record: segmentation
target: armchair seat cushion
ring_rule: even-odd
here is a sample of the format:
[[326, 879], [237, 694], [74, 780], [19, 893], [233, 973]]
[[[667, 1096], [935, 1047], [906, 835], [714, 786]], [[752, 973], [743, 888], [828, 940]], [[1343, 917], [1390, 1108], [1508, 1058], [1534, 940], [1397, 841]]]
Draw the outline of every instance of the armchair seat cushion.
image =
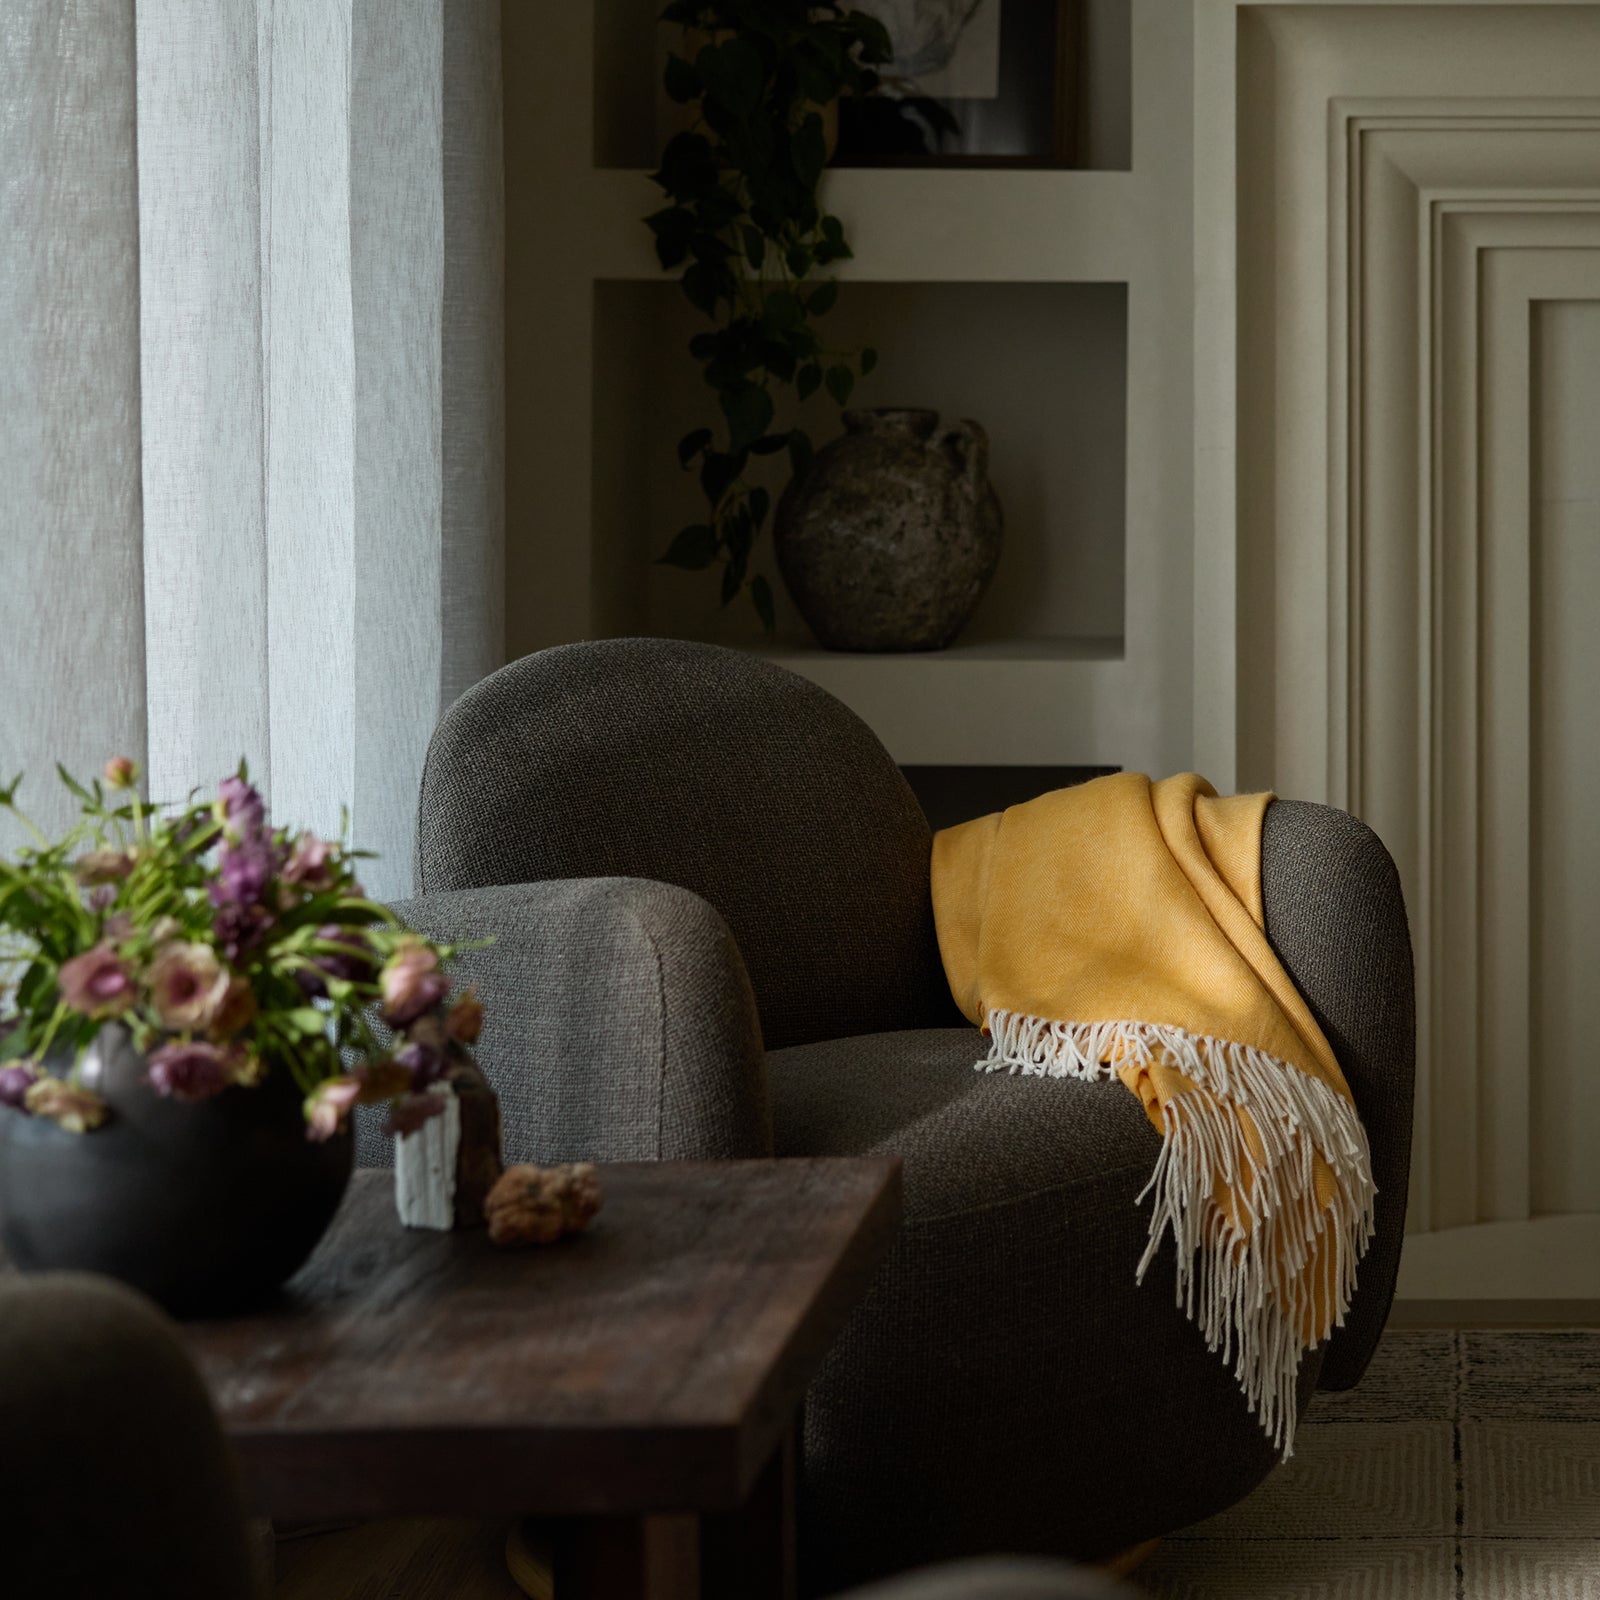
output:
[[[1108, 1085], [974, 1072], [984, 1041], [968, 1027], [868, 1035], [769, 1052], [767, 1060], [778, 1155], [898, 1154], [904, 1163], [905, 1218], [898, 1243], [807, 1396], [803, 1529], [826, 1529], [826, 1540], [804, 1551], [807, 1590], [820, 1594], [915, 1561], [980, 1549], [1097, 1558], [1183, 1526], [1238, 1501], [1277, 1459], [1229, 1372], [1176, 1303], [1170, 1241], [1136, 1284], [1150, 1212], [1135, 1199], [1149, 1178], [1161, 1144], [1137, 1099]], [[1310, 1353], [1300, 1374], [1302, 1403], [1314, 1385], [1321, 1353]]]

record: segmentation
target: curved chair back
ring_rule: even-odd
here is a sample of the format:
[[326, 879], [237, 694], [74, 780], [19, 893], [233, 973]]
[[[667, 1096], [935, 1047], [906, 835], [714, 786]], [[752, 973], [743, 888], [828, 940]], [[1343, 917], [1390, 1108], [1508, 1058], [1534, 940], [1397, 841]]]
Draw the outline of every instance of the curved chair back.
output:
[[930, 829], [918, 803], [886, 751], [860, 718], [811, 682], [745, 652], [664, 639], [623, 639], [555, 647], [514, 662], [472, 688], [444, 715], [430, 746], [421, 787], [417, 873], [419, 893], [552, 879], [614, 875], [654, 879], [686, 887], [710, 902], [730, 925], [748, 968], [768, 1049], [859, 1033], [958, 1022], [938, 958], [929, 889]]

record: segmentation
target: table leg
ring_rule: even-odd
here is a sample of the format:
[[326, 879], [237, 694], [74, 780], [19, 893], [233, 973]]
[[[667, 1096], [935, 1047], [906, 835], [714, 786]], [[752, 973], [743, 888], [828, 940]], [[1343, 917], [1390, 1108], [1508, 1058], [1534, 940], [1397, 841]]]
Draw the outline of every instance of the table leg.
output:
[[757, 1482], [748, 1501], [736, 1511], [701, 1518], [700, 1561], [703, 1600], [797, 1600], [795, 1504], [797, 1453], [795, 1429], [790, 1428]]
[[699, 1519], [692, 1514], [570, 1519], [549, 1525], [553, 1534], [553, 1575], [556, 1600], [699, 1600]]

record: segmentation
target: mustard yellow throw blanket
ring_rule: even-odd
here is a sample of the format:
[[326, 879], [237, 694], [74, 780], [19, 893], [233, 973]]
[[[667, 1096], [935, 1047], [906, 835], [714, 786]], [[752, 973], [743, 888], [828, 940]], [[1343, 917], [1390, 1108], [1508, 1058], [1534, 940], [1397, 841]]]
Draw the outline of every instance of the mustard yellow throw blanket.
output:
[[932, 889], [938, 936], [947, 977], [959, 1006], [992, 1040], [981, 1070], [1096, 1079], [1116, 1075], [1141, 1101], [1164, 1141], [1143, 1198], [1156, 1196], [1140, 1281], [1169, 1228], [1177, 1248], [1177, 1299], [1233, 1371], [1266, 1433], [1289, 1455], [1295, 1427], [1295, 1377], [1301, 1353], [1342, 1322], [1372, 1227], [1374, 1187], [1366, 1138], [1335, 1054], [1265, 938], [1259, 849], [1268, 794], [1223, 798], [1193, 773], [1158, 781], [1120, 773], [939, 832], [933, 843]]

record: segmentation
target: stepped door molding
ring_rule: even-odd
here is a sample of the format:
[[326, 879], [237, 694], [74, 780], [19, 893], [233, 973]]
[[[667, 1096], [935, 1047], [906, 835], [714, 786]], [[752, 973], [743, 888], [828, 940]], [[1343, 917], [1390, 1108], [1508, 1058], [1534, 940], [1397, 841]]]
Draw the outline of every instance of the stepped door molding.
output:
[[[1224, 344], [1231, 405], [1209, 428], [1200, 408], [1198, 562], [1225, 557], [1235, 610], [1231, 679], [1196, 692], [1197, 743], [1240, 783], [1345, 805], [1376, 827], [1402, 868], [1418, 962], [1419, 1050], [1417, 1129], [1403, 1293], [1443, 1297], [1600, 1295], [1600, 1181], [1586, 1174], [1600, 1127], [1600, 1052], [1565, 1050], [1571, 1030], [1549, 1014], [1543, 964], [1572, 956], [1551, 948], [1547, 798], [1551, 695], [1540, 620], [1541, 451], [1575, 426], [1560, 416], [1538, 352], [1548, 311], [1600, 302], [1600, 7], [1218, 5], [1201, 33], [1201, 96], [1231, 88], [1235, 138], [1232, 251], [1200, 224], [1200, 312], [1233, 298], [1227, 330], [1201, 330], [1197, 357]], [[1217, 51], [1227, 22], [1236, 29], [1233, 82]], [[1229, 188], [1214, 166], [1200, 177], [1200, 204]], [[1196, 652], [1209, 627], [1202, 583]], [[1196, 105], [1201, 137], [1218, 108]]]

